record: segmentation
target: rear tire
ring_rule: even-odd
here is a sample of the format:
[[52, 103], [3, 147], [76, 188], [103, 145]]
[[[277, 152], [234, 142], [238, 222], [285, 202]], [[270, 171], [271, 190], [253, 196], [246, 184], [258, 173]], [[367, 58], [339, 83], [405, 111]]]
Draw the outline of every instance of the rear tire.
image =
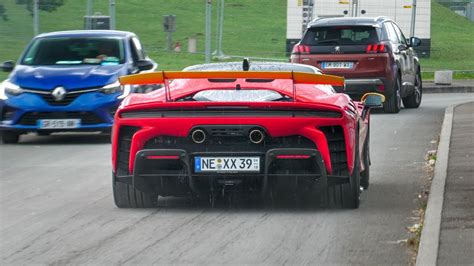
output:
[[356, 155], [355, 166], [352, 174], [350, 178], [349, 182], [341, 185], [341, 202], [343, 208], [351, 209], [355, 209], [359, 207], [360, 201], [360, 163], [358, 156], [360, 156]]
[[158, 196], [142, 192], [136, 189], [131, 185], [121, 182], [117, 182], [115, 177], [113, 174], [113, 193], [115, 205], [119, 208], [153, 208], [157, 206], [157, 202]]
[[[334, 199], [334, 206], [341, 207], [347, 209], [355, 209], [359, 207], [360, 201], [360, 161], [359, 156], [357, 151], [355, 157], [353, 173], [349, 177], [349, 182], [341, 184], [331, 186], [328, 188], [328, 192], [329, 198]], [[358, 144], [355, 150], [358, 151]]]
[[364, 146], [363, 155], [364, 171], [361, 172], [361, 178], [360, 185], [364, 188], [362, 189], [367, 190], [369, 186], [370, 172], [370, 128], [367, 132], [367, 137]]
[[3, 131], [2, 134], [2, 142], [5, 144], [13, 144], [18, 143], [20, 135], [19, 133], [11, 131]]
[[414, 88], [412, 93], [406, 97], [403, 98], [403, 103], [406, 108], [417, 108], [420, 106], [422, 97], [422, 83], [421, 74], [419, 70], [418, 70], [416, 75], [415, 84]]
[[400, 111], [401, 107], [401, 100], [400, 91], [401, 83], [400, 76], [397, 76], [396, 81], [394, 85], [393, 91], [392, 93], [385, 102], [384, 101], [383, 108], [385, 113], [397, 113]]

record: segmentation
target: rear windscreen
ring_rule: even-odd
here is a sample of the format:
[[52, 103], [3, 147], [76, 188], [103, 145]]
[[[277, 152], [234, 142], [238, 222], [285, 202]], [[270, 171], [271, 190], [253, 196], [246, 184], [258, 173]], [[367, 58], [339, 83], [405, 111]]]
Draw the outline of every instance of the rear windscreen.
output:
[[207, 90], [201, 91], [197, 93], [192, 97], [194, 101], [200, 101], [223, 102], [260, 102], [279, 101], [286, 100], [286, 97], [275, 91], [269, 90], [258, 90], [246, 89], [244, 90]]
[[378, 41], [377, 31], [375, 27], [367, 26], [334, 26], [330, 27], [316, 27], [308, 29], [303, 39], [302, 44], [313, 46], [336, 45], [364, 45], [368, 44], [377, 43]]

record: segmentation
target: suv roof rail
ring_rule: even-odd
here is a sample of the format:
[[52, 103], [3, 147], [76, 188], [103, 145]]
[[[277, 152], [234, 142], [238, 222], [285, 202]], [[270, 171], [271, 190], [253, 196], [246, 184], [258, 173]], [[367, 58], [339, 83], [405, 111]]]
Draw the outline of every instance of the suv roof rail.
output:
[[313, 24], [318, 21], [323, 19], [326, 17], [317, 17], [315, 18], [309, 22], [307, 26], [308, 28]]
[[379, 16], [374, 19], [378, 22], [382, 22], [386, 20], [389, 20], [390, 18], [386, 16]]

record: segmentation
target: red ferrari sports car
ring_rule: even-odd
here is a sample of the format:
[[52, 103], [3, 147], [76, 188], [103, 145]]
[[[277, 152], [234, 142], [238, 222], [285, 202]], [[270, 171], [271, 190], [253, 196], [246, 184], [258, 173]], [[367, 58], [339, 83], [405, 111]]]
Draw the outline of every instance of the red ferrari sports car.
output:
[[147, 94], [133, 94], [124, 100], [116, 113], [112, 136], [113, 192], [115, 203], [120, 208], [155, 207], [159, 196], [209, 197], [212, 203], [218, 197], [232, 191], [251, 193], [270, 200], [287, 195], [305, 195], [319, 197], [321, 204], [336, 202], [346, 208], [358, 208], [361, 187], [367, 188], [369, 175], [369, 107], [381, 106], [383, 96], [372, 93], [364, 96], [362, 102], [354, 102], [345, 94], [333, 92], [332, 86], [344, 86], [344, 78], [314, 73], [279, 71], [190, 71], [185, 72], [158, 72], [132, 75], [120, 78], [121, 84], [164, 84], [164, 88]]

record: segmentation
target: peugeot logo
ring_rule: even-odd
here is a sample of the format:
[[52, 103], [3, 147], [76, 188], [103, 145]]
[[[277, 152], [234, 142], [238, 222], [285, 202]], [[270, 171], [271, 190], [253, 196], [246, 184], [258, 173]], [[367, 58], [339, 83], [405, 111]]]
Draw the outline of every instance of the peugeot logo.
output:
[[54, 97], [55, 101], [62, 101], [65, 97], [67, 93], [67, 92], [64, 87], [56, 87], [52, 92], [52, 96]]
[[340, 46], [336, 46], [335, 49], [335, 53], [340, 53]]

